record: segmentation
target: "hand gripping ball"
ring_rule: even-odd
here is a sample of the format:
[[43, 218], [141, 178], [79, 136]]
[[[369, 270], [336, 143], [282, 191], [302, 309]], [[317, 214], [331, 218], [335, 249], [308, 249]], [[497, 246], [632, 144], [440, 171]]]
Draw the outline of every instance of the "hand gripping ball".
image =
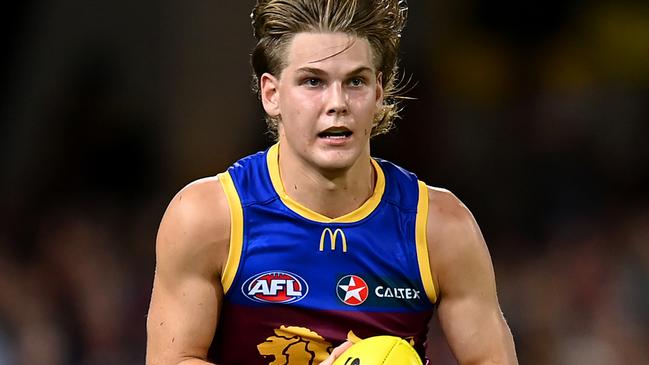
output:
[[355, 343], [338, 357], [332, 365], [423, 365], [419, 356], [412, 346], [403, 339], [395, 336], [382, 335], [363, 339]]

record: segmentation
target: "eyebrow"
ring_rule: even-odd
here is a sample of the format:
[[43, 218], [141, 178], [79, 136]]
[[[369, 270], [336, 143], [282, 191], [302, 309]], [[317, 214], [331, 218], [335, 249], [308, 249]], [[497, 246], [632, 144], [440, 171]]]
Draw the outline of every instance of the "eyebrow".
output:
[[[300, 73], [304, 73], [318, 75], [326, 75], [327, 73], [323, 70], [318, 68], [308, 67], [302, 67], [296, 70], [296, 72]], [[373, 70], [369, 67], [365, 66], [361, 66], [357, 68], [346, 74], [349, 75], [356, 75], [360, 74], [364, 72], [368, 72], [373, 73]]]

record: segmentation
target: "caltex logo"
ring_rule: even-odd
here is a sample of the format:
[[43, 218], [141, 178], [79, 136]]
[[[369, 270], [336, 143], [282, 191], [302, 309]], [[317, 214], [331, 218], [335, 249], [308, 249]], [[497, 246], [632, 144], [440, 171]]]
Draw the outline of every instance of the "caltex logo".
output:
[[243, 294], [250, 299], [259, 302], [276, 303], [280, 303], [284, 304], [296, 302], [304, 298], [308, 292], [308, 286], [305, 280], [296, 274], [284, 271], [269, 271], [254, 276], [250, 278], [243, 284], [242, 289]]
[[347, 275], [340, 279], [337, 284], [337, 294], [339, 299], [344, 303], [348, 305], [355, 306], [362, 304], [367, 299], [369, 291], [368, 285], [361, 277], [354, 275]]

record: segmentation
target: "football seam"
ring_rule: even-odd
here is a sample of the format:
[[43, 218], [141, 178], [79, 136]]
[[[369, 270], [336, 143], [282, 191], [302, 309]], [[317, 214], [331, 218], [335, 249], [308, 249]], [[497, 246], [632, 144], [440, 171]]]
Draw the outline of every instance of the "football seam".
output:
[[394, 343], [392, 347], [390, 349], [386, 354], [382, 362], [382, 364], [385, 364], [387, 359], [389, 358], [391, 353], [392, 353], [399, 343], [398, 341], [394, 341]]

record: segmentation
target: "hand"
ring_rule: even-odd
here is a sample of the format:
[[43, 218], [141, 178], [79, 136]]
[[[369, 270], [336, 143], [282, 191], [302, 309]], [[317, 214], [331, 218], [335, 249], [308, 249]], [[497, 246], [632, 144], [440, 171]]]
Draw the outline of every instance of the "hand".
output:
[[345, 351], [350, 347], [351, 347], [353, 343], [351, 341], [347, 340], [340, 345], [335, 348], [332, 352], [327, 359], [320, 363], [320, 365], [332, 365], [335, 360]]

